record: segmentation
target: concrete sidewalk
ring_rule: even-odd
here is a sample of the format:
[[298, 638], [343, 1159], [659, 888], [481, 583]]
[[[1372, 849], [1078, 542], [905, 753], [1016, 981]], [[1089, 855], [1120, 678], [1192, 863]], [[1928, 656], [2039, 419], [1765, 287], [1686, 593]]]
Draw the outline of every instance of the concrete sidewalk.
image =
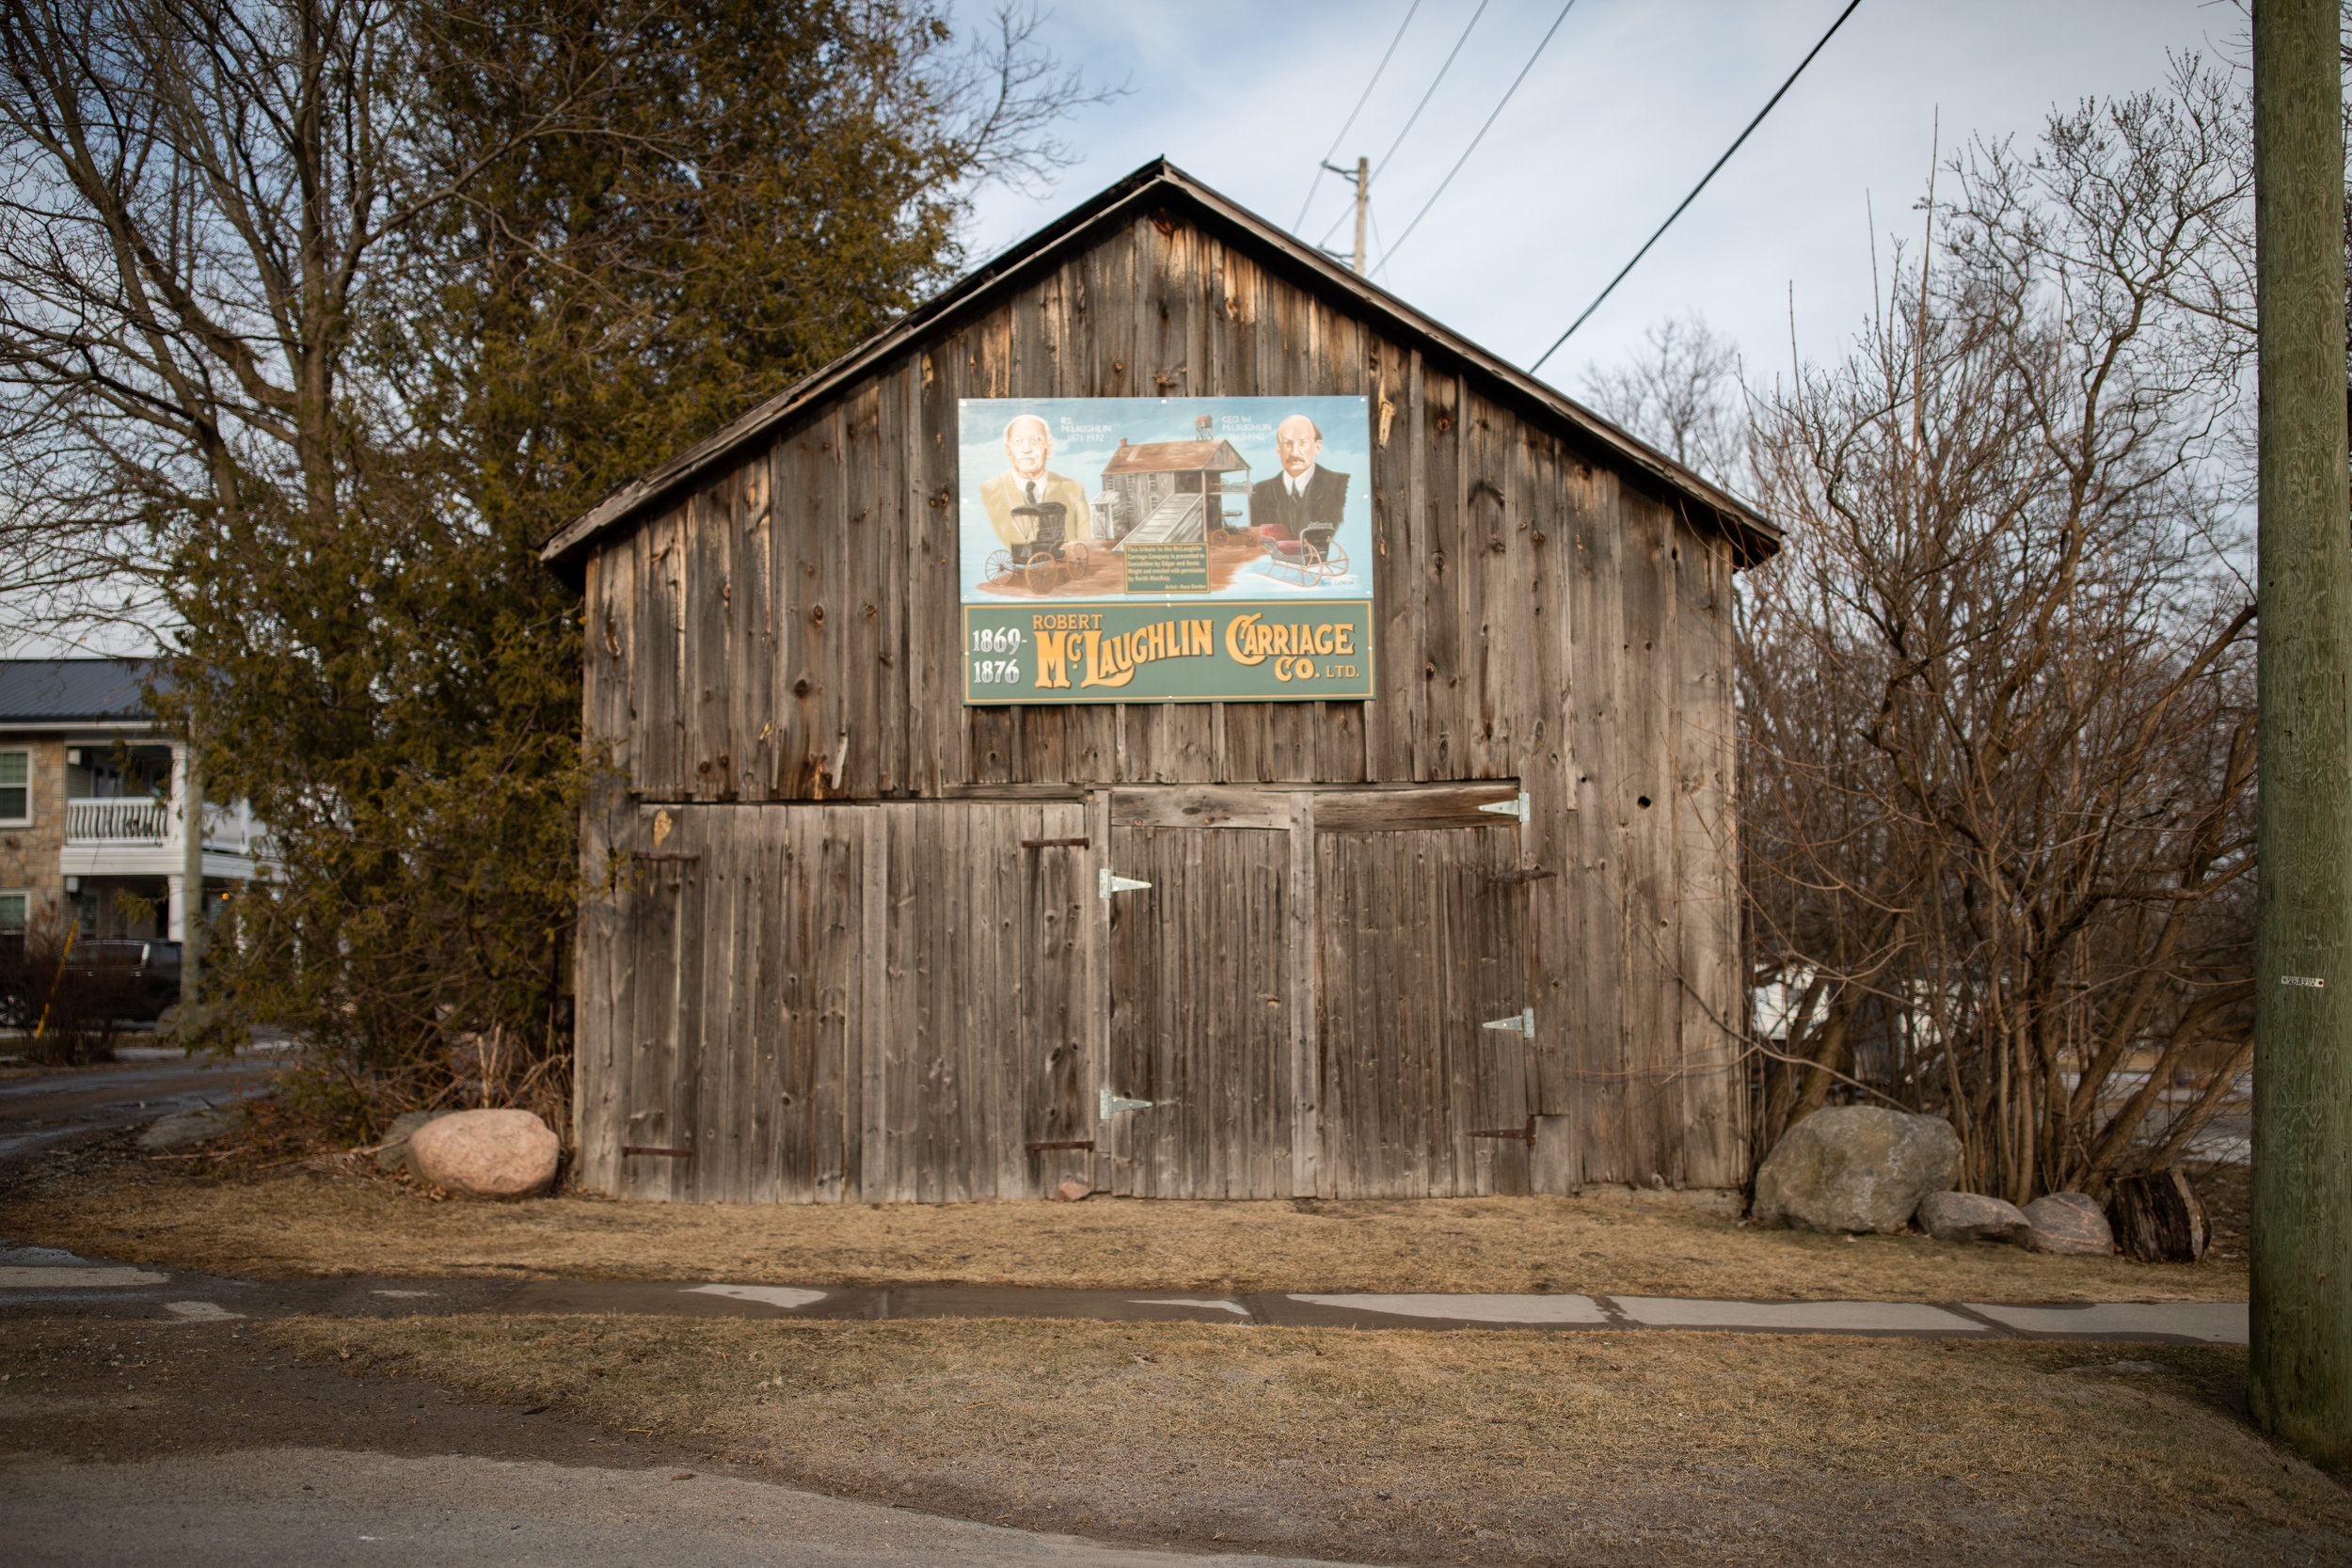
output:
[[306, 1314], [353, 1317], [460, 1314], [613, 1314], [780, 1319], [1067, 1318], [1124, 1322], [1182, 1322], [1366, 1328], [1527, 1329], [1565, 1332], [1707, 1331], [1960, 1338], [2230, 1344], [2248, 1342], [2248, 1307], [2244, 1303], [1939, 1304], [1848, 1301], [1767, 1302], [1590, 1294], [1198, 1293], [977, 1287], [822, 1287], [711, 1281], [367, 1279], [256, 1282], [90, 1259], [44, 1249], [0, 1249], [0, 1316], [96, 1316], [186, 1323]]

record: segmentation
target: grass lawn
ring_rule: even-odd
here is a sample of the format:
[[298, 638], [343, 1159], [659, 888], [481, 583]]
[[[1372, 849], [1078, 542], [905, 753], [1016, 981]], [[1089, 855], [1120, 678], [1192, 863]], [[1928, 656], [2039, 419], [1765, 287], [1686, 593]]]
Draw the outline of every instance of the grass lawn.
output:
[[2352, 1497], [2250, 1432], [2231, 1408], [2245, 1377], [2242, 1350], [1697, 1335], [1572, 1336], [1025, 1322], [813, 1323], [562, 1317], [289, 1321], [262, 1329], [292, 1353], [601, 1424], [618, 1440], [681, 1444], [807, 1485], [984, 1520], [1118, 1539], [1388, 1560], [1565, 1562], [2344, 1560], [2352, 1552]]
[[820, 1285], [942, 1283], [1200, 1291], [1567, 1291], [1749, 1298], [2023, 1302], [2244, 1300], [2247, 1287], [2242, 1249], [2192, 1265], [2142, 1265], [2121, 1259], [2033, 1255], [2012, 1247], [1944, 1243], [1915, 1235], [1853, 1239], [1762, 1228], [1640, 1197], [1535, 1197], [1345, 1202], [1170, 1202], [1119, 1199], [937, 1206], [690, 1206], [561, 1197], [501, 1206], [437, 1201], [346, 1156], [204, 1180], [201, 1162], [144, 1160], [121, 1151], [50, 1161], [0, 1196], [0, 1230], [22, 1241], [99, 1256], [263, 1278], [346, 1275], [735, 1280]]

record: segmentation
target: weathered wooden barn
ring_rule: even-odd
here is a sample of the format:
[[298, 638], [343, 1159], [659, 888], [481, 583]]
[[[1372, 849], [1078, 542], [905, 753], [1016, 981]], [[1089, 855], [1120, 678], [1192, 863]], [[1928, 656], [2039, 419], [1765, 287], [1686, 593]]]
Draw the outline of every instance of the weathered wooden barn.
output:
[[[950, 1200], [1041, 1196], [1071, 1176], [1113, 1193], [1178, 1197], [1405, 1196], [1574, 1190], [1594, 1182], [1725, 1189], [1744, 1180], [1734, 828], [1733, 573], [1775, 548], [1772, 527], [1746, 505], [1163, 162], [1117, 183], [851, 354], [611, 498], [548, 541], [544, 559], [585, 588], [585, 730], [608, 743], [619, 776], [586, 809], [578, 979], [577, 1136], [585, 1185], [612, 1195], [699, 1200]], [[967, 705], [956, 569], [960, 398], [1360, 394], [1372, 409], [1373, 700]]]

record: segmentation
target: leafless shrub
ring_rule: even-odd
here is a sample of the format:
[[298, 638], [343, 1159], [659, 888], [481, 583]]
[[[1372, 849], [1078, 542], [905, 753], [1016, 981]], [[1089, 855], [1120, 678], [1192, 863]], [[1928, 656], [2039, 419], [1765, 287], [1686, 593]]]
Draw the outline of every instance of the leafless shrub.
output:
[[74, 960], [72, 933], [70, 925], [55, 919], [38, 922], [0, 945], [0, 1020], [24, 1032], [18, 1053], [40, 1064], [64, 1066], [108, 1060], [112, 1053], [116, 1019], [130, 978], [116, 966]]
[[[2044, 1190], [2101, 1187], [2116, 1171], [2177, 1156], [2249, 1061], [2255, 748], [2249, 589], [2235, 570], [2229, 457], [2244, 345], [2245, 111], [2224, 77], [2192, 64], [2170, 87], [2056, 118], [2031, 155], [1982, 143], [1948, 167], [1959, 195], [1933, 202], [1925, 257], [1898, 254], [1884, 304], [1841, 361], [1799, 369], [1755, 405], [1755, 481], [1789, 534], [1783, 557], [1749, 580], [1741, 669], [1746, 874], [1756, 979], [1775, 989], [1756, 1126], [1760, 1148], [1835, 1093], [1946, 1113], [1962, 1133], [1973, 1186], [2022, 1201]], [[2152, 1112], [2192, 1068], [2198, 1093], [2158, 1137], [2145, 1136]]]

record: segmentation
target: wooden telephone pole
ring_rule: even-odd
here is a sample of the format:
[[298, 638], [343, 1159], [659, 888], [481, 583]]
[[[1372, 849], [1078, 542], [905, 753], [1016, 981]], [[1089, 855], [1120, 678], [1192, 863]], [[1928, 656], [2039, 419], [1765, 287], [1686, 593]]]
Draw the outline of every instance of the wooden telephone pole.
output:
[[2253, 1147], [2250, 1403], [2257, 1423], [2329, 1468], [2352, 1467], [2352, 720], [2347, 717], [2347, 673], [2352, 672], [2352, 499], [2347, 499], [2342, 95], [2337, 0], [2255, 0], [2252, 12], [2259, 340], [2259, 685], [2261, 787]]
[[1351, 267], [1359, 277], [1365, 272], [1369, 177], [1369, 159], [1360, 155], [1353, 171], [1325, 162], [1323, 168], [1353, 180], [1355, 187], [1354, 220], [1354, 238]]

